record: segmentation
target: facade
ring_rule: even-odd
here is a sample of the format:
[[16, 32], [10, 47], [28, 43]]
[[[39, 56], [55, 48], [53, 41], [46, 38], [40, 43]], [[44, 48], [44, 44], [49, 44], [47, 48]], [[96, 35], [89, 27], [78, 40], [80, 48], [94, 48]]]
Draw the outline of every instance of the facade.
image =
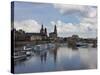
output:
[[39, 33], [26, 33], [26, 36], [30, 38], [29, 39], [32, 41], [37, 40], [42, 40], [41, 34]]
[[40, 34], [42, 39], [47, 39], [47, 29], [43, 27], [43, 24], [40, 30]]
[[36, 36], [31, 36], [31, 40], [42, 40], [42, 39], [40, 35], [34, 35]]
[[13, 30], [14, 33], [15, 31], [15, 40], [18, 41], [29, 41], [42, 40], [47, 40], [48, 39], [53, 40], [57, 40], [57, 29], [55, 24], [54, 28], [54, 32], [49, 33], [49, 38], [47, 35], [47, 29], [42, 26], [44, 25], [42, 25], [39, 33], [26, 33], [22, 30]]
[[[27, 36], [29, 36], [31, 41], [38, 40], [44, 40], [48, 38], [47, 33], [47, 29], [43, 27], [43, 26], [42, 24], [40, 31], [40, 33], [26, 33]], [[49, 39], [52, 40], [57, 40], [57, 29], [55, 24], [54, 28], [54, 32], [49, 33]]]
[[14, 34], [14, 36], [13, 40], [16, 41], [22, 41], [26, 40], [25, 32], [24, 31], [20, 29], [21, 30], [12, 29], [11, 32], [13, 36]]
[[32, 41], [38, 40], [42, 40], [47, 38], [47, 29], [45, 28], [43, 28], [43, 24], [40, 30], [40, 33], [26, 33], [26, 34], [30, 39]]

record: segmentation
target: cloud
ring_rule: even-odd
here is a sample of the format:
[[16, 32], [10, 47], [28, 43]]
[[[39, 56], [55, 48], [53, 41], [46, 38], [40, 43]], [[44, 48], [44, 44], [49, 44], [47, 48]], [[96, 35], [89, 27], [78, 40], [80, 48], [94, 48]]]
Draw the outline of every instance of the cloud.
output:
[[[58, 35], [64, 37], [62, 36], [66, 37], [71, 36], [74, 34], [76, 34], [80, 36], [81, 37], [96, 37], [97, 35], [97, 7], [91, 6], [74, 5], [68, 5], [62, 4], [64, 5], [60, 4], [54, 4], [54, 8], [58, 9], [58, 10], [61, 14], [62, 15], [69, 15], [76, 14], [72, 16], [74, 17], [77, 16], [76, 20], [77, 19], [80, 19], [79, 23], [75, 24], [71, 23], [72, 22], [67, 23], [63, 21], [58, 19], [59, 20], [54, 21], [50, 21], [51, 24], [47, 27], [48, 31], [48, 32], [52, 32], [53, 30], [53, 28], [55, 24], [57, 25]], [[41, 27], [41, 25], [35, 20], [33, 20], [29, 19], [31, 20], [16, 21], [14, 23], [14, 27], [17, 29], [22, 29], [27, 32], [39, 32]]]
[[83, 18], [81, 21], [81, 23], [90, 23], [92, 25], [97, 25], [97, 18]]
[[77, 14], [83, 17], [83, 16], [86, 17], [91, 17], [92, 18], [97, 16], [97, 9], [96, 11], [97, 8], [92, 6], [80, 5], [76, 5], [62, 4], [54, 4], [54, 8], [58, 9], [61, 14], [69, 15], [70, 14]]
[[59, 12], [63, 15], [73, 15], [74, 18], [76, 15], [77, 19], [80, 19], [80, 22], [76, 24], [70, 23], [66, 23], [60, 20], [59, 20], [55, 22], [51, 22], [51, 24], [56, 24], [57, 25], [58, 33], [63, 36], [63, 35], [68, 36], [72, 36], [70, 35], [76, 34], [82, 37], [96, 37], [97, 35], [97, 7], [96, 6], [92, 6], [80, 5], [75, 5], [61, 4], [54, 4], [54, 8], [58, 9]]
[[97, 27], [95, 27], [95, 25], [90, 24], [92, 23], [83, 23], [75, 24], [69, 23], [65, 23], [60, 20], [59, 20], [55, 22], [52, 21], [51, 23], [53, 27], [56, 23], [57, 27], [59, 37], [60, 36], [69, 37], [67, 36], [72, 36], [74, 34], [79, 35], [81, 37], [85, 37], [88, 38], [86, 37], [93, 38], [91, 37], [95, 38], [97, 34], [96, 35], [97, 31]]
[[[51, 24], [49, 28], [50, 28], [51, 31], [55, 24], [57, 25], [57, 31], [59, 36], [62, 37], [68, 37], [74, 35], [72, 34], [76, 34], [80, 36], [81, 37], [96, 37], [97, 35], [97, 27], [95, 23], [95, 25], [91, 23], [91, 21], [90, 19], [88, 23], [87, 21], [88, 21], [86, 18], [85, 20], [78, 24], [68, 23], [66, 23], [60, 20], [55, 21], [51, 21]], [[16, 21], [14, 22], [14, 26], [18, 31], [18, 29], [22, 29], [27, 32], [39, 32], [41, 27], [41, 26], [37, 21], [33, 20], [25, 20], [23, 21]]]
[[15, 27], [18, 31], [18, 29], [22, 29], [27, 32], [39, 32], [41, 27], [41, 26], [37, 21], [33, 20], [25, 20], [23, 21], [14, 21], [14, 29]]

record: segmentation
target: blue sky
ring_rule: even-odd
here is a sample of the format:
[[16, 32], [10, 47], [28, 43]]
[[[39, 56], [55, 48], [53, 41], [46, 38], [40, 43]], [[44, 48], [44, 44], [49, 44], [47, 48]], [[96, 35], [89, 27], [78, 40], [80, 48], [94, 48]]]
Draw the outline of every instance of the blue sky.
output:
[[[96, 31], [97, 26], [96, 28], [97, 23], [94, 19], [96, 20], [97, 16], [96, 13], [97, 15], [96, 11], [97, 13], [97, 7], [95, 6], [89, 6], [73, 5], [68, 5], [58, 4], [42, 3], [23, 2], [15, 2], [14, 9], [14, 16], [15, 28], [21, 29], [19, 28], [21, 28], [25, 30], [27, 32], [36, 32], [39, 31], [40, 28], [43, 23], [44, 27], [47, 27], [48, 31], [49, 32], [53, 31], [53, 26], [56, 24], [58, 28], [57, 31], [58, 29], [58, 35], [61, 36], [65, 37], [70, 36], [74, 34], [76, 34], [83, 37], [85, 37], [91, 33], [93, 33], [93, 35], [91, 36], [90, 34], [90, 38], [91, 37], [96, 37], [97, 29]], [[81, 29], [82, 27], [80, 26], [83, 26], [84, 29], [82, 30], [87, 30], [90, 32], [88, 33], [85, 34], [86, 33], [84, 31], [80, 31], [81, 32], [80, 34], [78, 30], [79, 29], [79, 25]], [[34, 29], [34, 27], [32, 31], [31, 25], [33, 28], [35, 23], [36, 31]], [[81, 23], [83, 24], [87, 24], [88, 25], [84, 27]], [[81, 34], [82, 33], [83, 33], [86, 35], [82, 36]], [[92, 23], [96, 25], [93, 27]], [[27, 27], [30, 27], [30, 29], [27, 29]], [[93, 31], [94, 32], [89, 31], [92, 29]], [[92, 28], [94, 28], [95, 26], [95, 29]], [[32, 24], [33, 22], [33, 26]], [[74, 30], [75, 28], [76, 30]], [[89, 30], [87, 29], [91, 29]]]
[[19, 20], [17, 21], [29, 19], [34, 19], [41, 23], [42, 24], [43, 23], [48, 25], [48, 22], [53, 21], [57, 21], [59, 19], [67, 23], [69, 22], [74, 23], [78, 23], [79, 22], [79, 18], [78, 20], [76, 16], [78, 15], [75, 16], [71, 15], [63, 15], [58, 12], [58, 10], [53, 7], [53, 4], [38, 4], [32, 3], [28, 2], [30, 3], [20, 2], [15, 2], [15, 20]]

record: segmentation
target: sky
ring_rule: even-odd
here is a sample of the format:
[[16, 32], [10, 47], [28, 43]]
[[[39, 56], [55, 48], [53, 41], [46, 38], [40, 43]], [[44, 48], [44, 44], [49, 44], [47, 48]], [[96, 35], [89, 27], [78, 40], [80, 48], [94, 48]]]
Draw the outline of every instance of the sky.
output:
[[80, 5], [66, 4], [59, 4], [45, 3], [41, 3], [25, 2], [20, 2], [16, 1], [14, 5], [14, 27], [17, 29], [22, 29], [26, 32], [39, 32], [42, 24], [47, 28], [47, 32], [49, 33], [54, 31], [54, 25], [58, 26], [57, 27], [58, 36], [61, 37], [68, 37], [74, 35], [79, 35], [79, 37], [88, 38], [93, 38], [97, 37], [97, 6]]

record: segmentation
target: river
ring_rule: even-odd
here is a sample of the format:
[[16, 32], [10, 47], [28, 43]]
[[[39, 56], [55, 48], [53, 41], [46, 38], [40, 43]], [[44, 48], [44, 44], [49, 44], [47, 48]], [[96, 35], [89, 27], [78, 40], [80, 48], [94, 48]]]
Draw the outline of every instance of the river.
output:
[[97, 48], [90, 48], [92, 47], [85, 48], [81, 48], [81, 47], [77, 49], [68, 48], [67, 46], [60, 46], [62, 47], [58, 47], [54, 49], [48, 50], [45, 51], [40, 53], [36, 53], [32, 56], [28, 57], [24, 60], [18, 61], [14, 66], [15, 68], [14, 69], [15, 73], [26, 73], [41, 72], [55, 71], [76, 70], [91, 69], [96, 69], [97, 67]]

